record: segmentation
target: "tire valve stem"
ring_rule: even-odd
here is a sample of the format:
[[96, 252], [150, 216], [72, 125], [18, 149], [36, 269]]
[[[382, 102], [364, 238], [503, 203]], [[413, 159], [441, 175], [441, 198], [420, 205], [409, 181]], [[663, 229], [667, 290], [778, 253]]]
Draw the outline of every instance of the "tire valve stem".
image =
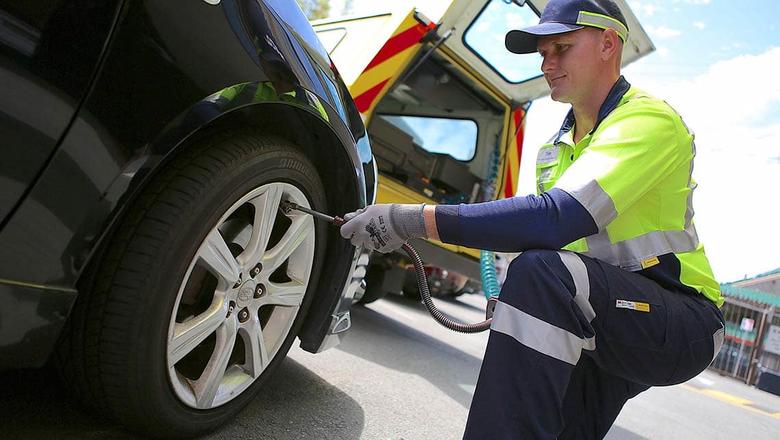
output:
[[230, 301], [228, 311], [226, 317], [226, 318], [230, 316], [233, 312], [235, 308], [235, 303], [232, 301]]
[[344, 219], [338, 216], [330, 216], [326, 214], [301, 206], [289, 201], [285, 200], [280, 203], [280, 208], [285, 214], [289, 214], [293, 210], [299, 211], [313, 216], [315, 218], [326, 221], [327, 222], [339, 226], [343, 225], [345, 223]]

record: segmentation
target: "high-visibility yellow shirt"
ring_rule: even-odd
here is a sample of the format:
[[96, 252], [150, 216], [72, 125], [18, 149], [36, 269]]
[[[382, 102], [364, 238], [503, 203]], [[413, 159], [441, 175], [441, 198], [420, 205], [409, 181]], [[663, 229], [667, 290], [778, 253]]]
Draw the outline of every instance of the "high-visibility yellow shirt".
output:
[[577, 200], [592, 216], [598, 228], [597, 233], [569, 244], [565, 248], [647, 276], [665, 287], [699, 292], [719, 306], [724, 302], [702, 245], [699, 241], [693, 221], [692, 195], [696, 185], [691, 176], [695, 152], [694, 137], [677, 113], [666, 103], [630, 85], [621, 77], [602, 108], [595, 128], [576, 143], [572, 139], [574, 120], [571, 112], [558, 135], [540, 149], [537, 161], [537, 188], [540, 193], [555, 187], [565, 191]]

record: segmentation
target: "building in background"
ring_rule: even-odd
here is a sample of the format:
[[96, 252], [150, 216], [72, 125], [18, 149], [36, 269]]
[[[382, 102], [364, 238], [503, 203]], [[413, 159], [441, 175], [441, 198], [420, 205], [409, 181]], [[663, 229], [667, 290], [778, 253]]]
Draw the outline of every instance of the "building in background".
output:
[[742, 280], [730, 283], [729, 284], [735, 287], [742, 288], [748, 288], [752, 290], [765, 292], [780, 296], [780, 268], [758, 275], [752, 278]]
[[759, 388], [780, 395], [780, 268], [753, 277], [720, 285], [726, 301], [722, 309], [726, 324], [724, 345], [710, 367], [720, 373], [740, 379], [751, 385], [755, 384]]

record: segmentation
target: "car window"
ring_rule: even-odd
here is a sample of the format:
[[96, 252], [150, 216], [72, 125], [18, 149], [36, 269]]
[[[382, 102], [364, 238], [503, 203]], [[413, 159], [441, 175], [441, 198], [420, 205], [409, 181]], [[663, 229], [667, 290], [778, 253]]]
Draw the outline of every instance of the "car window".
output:
[[522, 6], [503, 0], [491, 0], [483, 9], [464, 34], [464, 45], [481, 58], [494, 70], [506, 80], [512, 83], [518, 83], [541, 77], [541, 57], [537, 54], [519, 55], [511, 53], [506, 49], [504, 41], [506, 33], [511, 30], [537, 24], [539, 19], [537, 12], [528, 4]]
[[412, 136], [416, 144], [428, 152], [447, 154], [460, 161], [469, 161], [475, 156], [478, 130], [477, 125], [473, 120], [432, 117], [384, 115], [380, 116]]

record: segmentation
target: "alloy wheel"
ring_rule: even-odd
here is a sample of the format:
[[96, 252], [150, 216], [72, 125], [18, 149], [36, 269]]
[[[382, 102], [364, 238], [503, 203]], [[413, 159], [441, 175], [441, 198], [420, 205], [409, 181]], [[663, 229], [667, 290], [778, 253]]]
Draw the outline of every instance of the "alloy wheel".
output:
[[283, 213], [279, 202], [287, 200], [305, 207], [311, 206], [301, 190], [289, 183], [274, 182], [255, 189], [238, 200], [224, 215], [203, 241], [191, 262], [179, 289], [169, 324], [167, 347], [168, 375], [175, 394], [184, 404], [197, 409], [208, 409], [223, 405], [239, 395], [261, 376], [287, 337], [297, 317], [307, 289], [314, 261], [315, 231], [313, 218], [299, 212]]

